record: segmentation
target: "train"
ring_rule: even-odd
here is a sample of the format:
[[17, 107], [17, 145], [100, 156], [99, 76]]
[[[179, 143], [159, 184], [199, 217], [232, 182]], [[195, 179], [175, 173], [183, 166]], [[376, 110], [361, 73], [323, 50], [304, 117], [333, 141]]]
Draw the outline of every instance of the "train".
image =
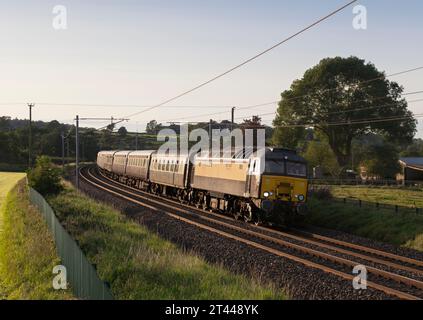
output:
[[307, 193], [308, 189], [307, 166], [306, 160], [292, 150], [281, 148], [266, 148], [261, 152], [257, 152], [251, 149], [245, 148], [229, 155], [221, 154], [216, 155], [200, 153], [192, 154], [162, 154], [154, 150], [130, 151], [99, 151], [97, 158], [97, 167], [105, 176], [127, 185], [157, 195], [175, 198], [181, 202], [207, 210], [218, 211], [255, 224], [262, 224], [266, 223], [290, 225], [307, 214]]

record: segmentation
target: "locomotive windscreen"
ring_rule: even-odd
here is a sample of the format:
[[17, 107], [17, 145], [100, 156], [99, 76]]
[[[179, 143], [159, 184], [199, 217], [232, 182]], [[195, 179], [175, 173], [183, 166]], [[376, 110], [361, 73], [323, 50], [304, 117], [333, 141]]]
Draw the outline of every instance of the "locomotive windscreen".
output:
[[265, 165], [265, 173], [279, 175], [297, 176], [302, 177], [306, 177], [307, 171], [306, 164], [302, 163], [282, 160], [278, 160], [268, 159]]

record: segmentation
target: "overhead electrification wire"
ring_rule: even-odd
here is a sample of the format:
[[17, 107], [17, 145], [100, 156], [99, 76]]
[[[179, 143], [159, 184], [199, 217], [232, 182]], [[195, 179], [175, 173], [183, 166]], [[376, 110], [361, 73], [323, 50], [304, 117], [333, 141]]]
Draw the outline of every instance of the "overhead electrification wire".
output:
[[[381, 77], [374, 78], [369, 80], [361, 81], [358, 85], [369, 83], [385, 78], [395, 77], [396, 76], [417, 71], [423, 69], [423, 65], [415, 68], [409, 69], [391, 74]], [[237, 107], [237, 110], [253, 109], [259, 107], [278, 104], [281, 101], [274, 101], [270, 102], [265, 103], [246, 106]], [[188, 117], [178, 118], [173, 120], [179, 120], [196, 118], [201, 117], [206, 117], [224, 114], [228, 112], [226, 111], [222, 112], [218, 112], [210, 113], [206, 114], [194, 115]], [[311, 94], [307, 94], [296, 97], [292, 97], [283, 101], [289, 101], [299, 99], [299, 98], [308, 96]], [[423, 91], [418, 91], [402, 94], [403, 96], [408, 95], [413, 95], [423, 93]], [[329, 92], [337, 89], [328, 89], [323, 92]], [[161, 122], [170, 122], [171, 120], [166, 121]]]
[[290, 36], [279, 42], [267, 49], [246, 60], [239, 64], [216, 76], [192, 88], [177, 95], [158, 104], [146, 109], [129, 115], [124, 118], [131, 118], [138, 115], [146, 112], [160, 107], [168, 103], [176, 100], [197, 90], [219, 79], [253, 61], [285, 43], [294, 38], [298, 36], [319, 24], [340, 12], [354, 3], [358, 1], [358, 0], [349, 1], [349, 2], [337, 9], [331, 12], [327, 15], [321, 18]]
[[[223, 112], [217, 112], [206, 114], [198, 115], [194, 115], [186, 117], [175, 118], [171, 120], [159, 120], [157, 121], [163, 123], [166, 122], [172, 122], [176, 121], [189, 119], [202, 117], [206, 117], [224, 114], [228, 114], [228, 110]], [[279, 101], [273, 101], [275, 102], [253, 105], [251, 106], [237, 107], [237, 110], [242, 110], [249, 109], [262, 106], [271, 105], [279, 103]], [[423, 90], [419, 91], [417, 91], [402, 93], [401, 96], [406, 96], [419, 94], [423, 93]], [[377, 99], [382, 99], [386, 97], [384, 96], [380, 96], [382, 97], [373, 97], [372, 99], [376, 100]], [[248, 117], [248, 115], [246, 115], [241, 117], [237, 117], [234, 119], [238, 119]], [[274, 112], [270, 113], [263, 114], [261, 115], [266, 115], [275, 114], [278, 112]], [[357, 102], [366, 101], [367, 99], [365, 100], [359, 100], [355, 102]], [[394, 75], [389, 75], [385, 77], [390, 77]], [[418, 70], [416, 69], [409, 69], [412, 70]], [[419, 68], [423, 70], [423, 67]], [[401, 72], [402, 75], [405, 72]], [[412, 71], [407, 71], [410, 72]]]
[[[276, 128], [292, 128], [305, 127], [328, 126], [341, 126], [361, 124], [366, 124], [382, 122], [395, 121], [404, 120], [408, 120], [411, 118], [408, 116], [404, 116], [402, 117], [390, 117], [382, 118], [362, 119], [353, 121], [335, 122], [331, 123], [319, 122], [321, 123], [293, 124], [281, 125], [273, 126]], [[423, 114], [414, 114], [413, 117], [418, 118], [419, 118], [423, 117]]]
[[[368, 107], [361, 108], [347, 109], [339, 111], [329, 112], [325, 113], [325, 115], [338, 114], [348, 113], [351, 112], [368, 110], [386, 108], [384, 107], [394, 106], [398, 104], [396, 103], [390, 103], [392, 104], [387, 104], [383, 105]], [[278, 113], [276, 112], [269, 112], [271, 113], [255, 114], [252, 116], [260, 116], [275, 115]], [[407, 104], [409, 104], [423, 101], [423, 99], [417, 99], [415, 100], [407, 101]], [[243, 116], [235, 117], [235, 119], [242, 119], [248, 117], [248, 114], [247, 116]]]
[[[102, 108], [106, 107], [117, 108], [149, 108], [150, 106], [133, 105], [117, 104], [98, 104], [76, 103], [42, 102], [34, 102], [37, 106], [41, 106], [41, 107], [45, 106], [52, 107], [56, 106], [71, 107], [95, 107]], [[210, 108], [228, 108], [233, 107], [228, 105], [167, 105], [162, 108], [176, 108], [181, 109], [185, 108], [187, 109]], [[25, 105], [26, 107], [27, 102], [15, 102], [9, 103], [5, 102], [0, 104], [0, 106], [3, 105], [11, 106], [12, 105]]]

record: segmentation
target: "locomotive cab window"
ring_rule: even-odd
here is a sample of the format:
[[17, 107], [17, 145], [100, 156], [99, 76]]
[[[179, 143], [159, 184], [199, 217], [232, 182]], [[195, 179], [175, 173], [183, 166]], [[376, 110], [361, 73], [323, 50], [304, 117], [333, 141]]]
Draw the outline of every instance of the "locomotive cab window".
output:
[[270, 160], [266, 160], [265, 165], [265, 173], [276, 174], [285, 174], [285, 165], [284, 160], [272, 160], [268, 159]]
[[290, 162], [288, 161], [286, 165], [287, 165], [287, 175], [295, 176], [306, 177], [307, 173], [306, 166], [304, 163]]

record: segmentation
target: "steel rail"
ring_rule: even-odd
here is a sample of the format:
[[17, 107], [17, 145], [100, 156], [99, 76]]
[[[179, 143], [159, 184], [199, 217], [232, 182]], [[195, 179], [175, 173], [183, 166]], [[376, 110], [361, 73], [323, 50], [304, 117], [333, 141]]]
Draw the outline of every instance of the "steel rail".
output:
[[[240, 237], [229, 233], [180, 216], [171, 212], [162, 210], [157, 207], [135, 199], [131, 197], [140, 198], [164, 207], [191, 215], [193, 214], [186, 210], [174, 207], [159, 201], [153, 200], [109, 184], [97, 178], [88, 171], [89, 176], [93, 179], [86, 178], [80, 170], [82, 178], [90, 184], [107, 192], [129, 201], [158, 212], [162, 212], [171, 217], [209, 231], [251, 246], [288, 259], [319, 270], [339, 276], [346, 280], [353, 280], [354, 276], [326, 266], [295, 256], [250, 240], [246, 239]], [[420, 299], [414, 295], [381, 285], [368, 281], [367, 286], [397, 297], [401, 299]], [[402, 282], [409, 285], [420, 287], [417, 280], [407, 278], [381, 270], [371, 268], [372, 272], [376, 271], [380, 275], [388, 278], [393, 277], [395, 281]], [[334, 258], [341, 263], [354, 263], [343, 258], [335, 257], [315, 251], [320, 256], [330, 259]], [[222, 225], [230, 229], [236, 230], [245, 233], [246, 229], [238, 230], [234, 226], [208, 218], [214, 223]], [[269, 237], [259, 233], [257, 234], [248, 230], [252, 234], [257, 237]], [[292, 243], [281, 241], [290, 246]], [[92, 179], [99, 181], [101, 184], [92, 181]], [[119, 190], [120, 192], [115, 191], [111, 189]], [[299, 247], [303, 250], [299, 245], [294, 245]], [[126, 196], [122, 192], [127, 194]]]
[[[423, 274], [423, 270], [421, 270], [389, 261], [384, 260], [352, 251], [343, 249], [332, 245], [330, 245], [304, 237], [302, 237], [289, 233], [254, 225], [249, 225], [253, 228], [284, 237], [303, 242], [330, 250], [343, 254], [353, 256], [357, 258], [384, 265], [393, 268], [417, 274]], [[374, 254], [380, 257], [383, 257], [419, 266], [423, 266], [423, 261], [421, 261], [406, 257], [397, 255], [367, 247], [350, 243], [343, 241], [298, 230], [295, 232], [307, 234], [309, 237], [315, 238], [353, 249]], [[230, 221], [234, 221], [234, 219], [223, 215], [193, 207], [173, 200], [148, 193], [142, 190], [131, 187], [111, 179], [100, 173], [102, 177], [114, 183], [121, 185], [126, 188], [142, 193], [154, 198], [171, 202], [179, 206], [185, 207], [191, 210], [198, 211], [204, 214], [212, 215], [219, 218], [223, 218]]]

